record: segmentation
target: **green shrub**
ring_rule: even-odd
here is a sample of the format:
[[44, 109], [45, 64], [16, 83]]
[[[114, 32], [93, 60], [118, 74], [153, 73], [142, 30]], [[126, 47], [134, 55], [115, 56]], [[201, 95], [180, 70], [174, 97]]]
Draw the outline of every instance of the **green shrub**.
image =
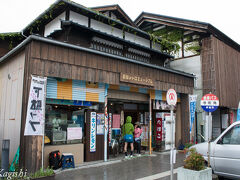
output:
[[191, 143], [186, 143], [184, 149], [188, 149], [194, 144]]
[[52, 169], [48, 167], [48, 168], [44, 170], [44, 169], [41, 168], [41, 169], [33, 174], [30, 174], [30, 179], [38, 178], [48, 176], [54, 175], [54, 173], [53, 169]]
[[195, 148], [193, 148], [189, 150], [189, 154], [190, 153], [188, 157], [184, 160], [185, 163], [184, 168], [198, 171], [205, 169], [204, 161], [205, 161], [203, 157], [200, 153], [197, 153]]

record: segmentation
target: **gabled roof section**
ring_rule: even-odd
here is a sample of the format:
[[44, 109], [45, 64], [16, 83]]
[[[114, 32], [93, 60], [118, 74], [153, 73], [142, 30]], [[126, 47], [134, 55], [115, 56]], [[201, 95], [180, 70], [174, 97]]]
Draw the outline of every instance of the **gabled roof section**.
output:
[[209, 23], [191, 20], [173, 17], [150, 13], [146, 12], [142, 12], [135, 20], [134, 23], [141, 29], [146, 31], [150, 28], [162, 28], [165, 26], [169, 26], [183, 29], [186, 31], [191, 31], [199, 33], [208, 35], [212, 35], [216, 37], [230, 46], [240, 52], [240, 45], [233, 40], [215, 27]]
[[95, 10], [99, 12], [103, 13], [107, 11], [113, 12], [117, 17], [117, 19], [121, 20], [121, 21], [134, 27], [136, 27], [135, 23], [131, 20], [131, 19], [122, 9], [118, 4], [113, 4], [115, 5], [108, 5], [104, 6], [92, 7], [91, 9]]
[[66, 0], [57, 0], [57, 1], [41, 14], [22, 30], [23, 34], [27, 36], [33, 34], [40, 34], [40, 30], [48, 23], [62, 13], [67, 10], [72, 10], [81, 14], [102, 22], [109, 25], [109, 21], [111, 24], [115, 24], [115, 27], [117, 27], [121, 29], [123, 28], [137, 35], [145, 38], [149, 38], [149, 34], [144, 31], [140, 30], [140, 29], [130, 25], [122, 22], [118, 20], [113, 19], [99, 12], [83, 6], [72, 1]]
[[123, 57], [98, 51], [92, 49], [86, 48], [79, 46], [55, 40], [34, 35], [30, 35], [16, 47], [0, 58], [0, 65], [8, 60], [14, 55], [23, 49], [26, 45], [32, 41], [37, 41], [44, 42], [46, 43], [55, 45], [83, 51], [100, 55], [112, 58], [115, 58], [124, 61], [142, 65], [148, 67], [156, 69], [163, 70], [163, 71], [177, 74], [182, 75], [186, 77], [193, 78], [195, 78], [195, 75], [172, 69], [171, 69], [164, 67], [146, 63], [144, 62], [138, 61]]

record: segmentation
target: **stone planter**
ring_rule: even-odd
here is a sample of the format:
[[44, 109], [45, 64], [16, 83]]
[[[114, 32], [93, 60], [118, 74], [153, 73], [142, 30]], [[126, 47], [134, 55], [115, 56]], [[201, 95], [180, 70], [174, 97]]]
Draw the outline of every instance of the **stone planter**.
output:
[[203, 170], [199, 171], [192, 170], [183, 168], [184, 167], [181, 167], [177, 169], [177, 179], [180, 180], [212, 180], [212, 170], [211, 168], [207, 168]]

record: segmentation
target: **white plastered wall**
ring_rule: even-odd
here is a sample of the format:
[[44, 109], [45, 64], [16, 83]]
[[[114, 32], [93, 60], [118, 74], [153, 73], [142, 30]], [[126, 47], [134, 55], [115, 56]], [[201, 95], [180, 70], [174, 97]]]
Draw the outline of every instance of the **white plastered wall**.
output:
[[133, 42], [149, 48], [150, 48], [150, 40], [146, 39], [143, 38], [133, 34], [126, 32], [125, 33], [125, 39], [131, 42]]
[[11, 163], [16, 152], [20, 144], [20, 140], [21, 118], [22, 100], [23, 84], [24, 64], [25, 60], [25, 56], [24, 51], [0, 65], [0, 155], [2, 150], [2, 139], [10, 139], [10, 163]]
[[[200, 55], [197, 56], [187, 57], [170, 62], [170, 67], [173, 69], [182, 71], [193, 74], [197, 77], [196, 78], [194, 82], [194, 87], [193, 94], [197, 95], [197, 104], [196, 108], [197, 120], [198, 133], [199, 135], [201, 131], [201, 125], [205, 125], [203, 111], [200, 105], [200, 102], [203, 95], [202, 84], [202, 78], [201, 69], [202, 65], [201, 64], [201, 60]], [[200, 142], [200, 136], [197, 136], [197, 137]], [[204, 134], [200, 134], [202, 135], [204, 136]]]
[[173, 69], [174, 69], [186, 72], [186, 73], [190, 73], [196, 75], [195, 88], [196, 89], [202, 89], [202, 83], [201, 66], [200, 55], [198, 56], [188, 57], [181, 59], [173, 61], [170, 63], [170, 67]]
[[45, 26], [44, 37], [47, 37], [48, 36], [53, 32], [57, 30], [61, 30], [61, 20], [65, 20], [66, 12], [64, 12], [50, 22]]
[[77, 23], [84, 26], [88, 26], [88, 17], [82, 15], [78, 13], [71, 11], [70, 12], [69, 20], [73, 22]]

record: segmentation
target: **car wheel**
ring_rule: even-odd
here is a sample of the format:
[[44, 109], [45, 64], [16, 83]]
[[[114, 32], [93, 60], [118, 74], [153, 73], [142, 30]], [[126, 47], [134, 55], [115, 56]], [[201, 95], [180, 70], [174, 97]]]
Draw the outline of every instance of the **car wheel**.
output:
[[220, 176], [218, 176], [218, 180], [226, 180], [224, 177]]

